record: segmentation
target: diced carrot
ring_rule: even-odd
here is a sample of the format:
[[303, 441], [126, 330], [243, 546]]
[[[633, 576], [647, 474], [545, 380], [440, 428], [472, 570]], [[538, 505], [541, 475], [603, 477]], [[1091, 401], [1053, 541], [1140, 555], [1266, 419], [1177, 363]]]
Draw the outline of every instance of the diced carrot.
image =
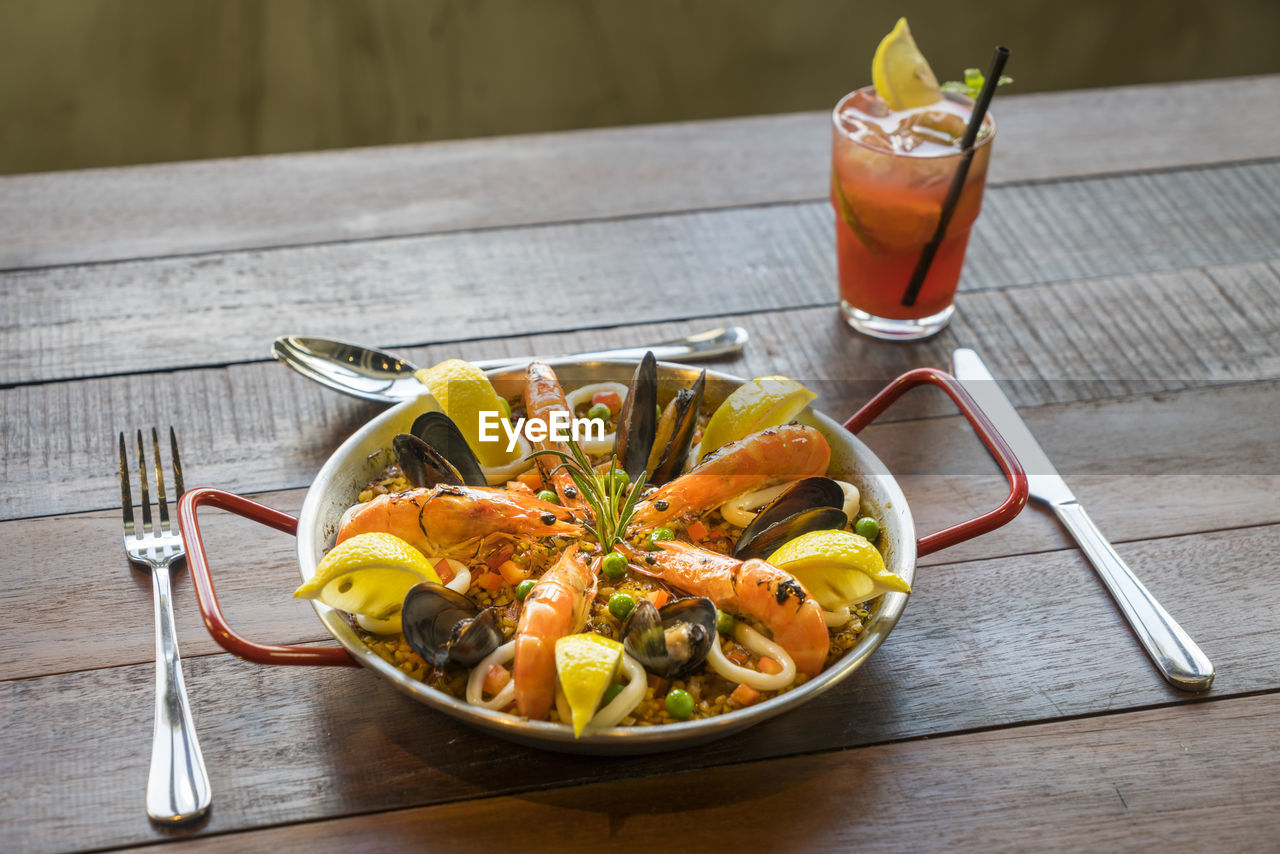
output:
[[516, 479], [527, 487], [530, 491], [535, 492], [543, 488], [544, 483], [540, 471], [535, 467], [517, 475]]
[[496, 593], [501, 589], [503, 582], [502, 576], [497, 573], [491, 572], [486, 572], [481, 574], [479, 578], [472, 582], [491, 593]]
[[506, 483], [506, 487], [508, 491], [517, 492], [525, 494], [533, 494], [533, 490], [526, 484], [519, 480], [511, 480]]
[[659, 589], [646, 594], [645, 598], [648, 598], [653, 604], [655, 608], [661, 608], [669, 601], [670, 597], [667, 591]]
[[726, 658], [732, 662], [741, 666], [748, 663], [750, 656], [746, 651], [737, 646], [726, 653]]
[[612, 416], [615, 415], [620, 411], [621, 405], [621, 396], [616, 392], [609, 391], [607, 392], [598, 392], [592, 395], [592, 404], [603, 404], [607, 406]]
[[743, 706], [750, 706], [757, 702], [761, 696], [759, 691], [745, 684], [739, 684], [735, 690], [730, 695], [730, 699], [738, 703]]
[[511, 557], [515, 550], [514, 544], [510, 543], [506, 543], [489, 555], [485, 560], [486, 565], [492, 570], [497, 571], [500, 566]]
[[493, 664], [485, 674], [482, 686], [482, 691], [489, 696], [494, 696], [511, 680], [511, 673], [503, 666], [499, 664]]
[[499, 572], [504, 580], [510, 585], [514, 587], [530, 576], [530, 569], [521, 566], [512, 560], [508, 560], [500, 565]]
[[783, 669], [780, 663], [769, 657], [761, 657], [758, 664], [758, 669], [763, 673], [770, 675], [780, 673]]
[[687, 527], [687, 532], [690, 538], [696, 543], [704, 539], [707, 535], [707, 530], [704, 524], [700, 520], [696, 520]]
[[435, 562], [434, 568], [442, 583], [447, 584], [457, 575], [452, 566], [447, 559], [443, 558]]
[[666, 693], [668, 682], [665, 678], [659, 677], [653, 674], [647, 674], [648, 687], [652, 689], [655, 697]]

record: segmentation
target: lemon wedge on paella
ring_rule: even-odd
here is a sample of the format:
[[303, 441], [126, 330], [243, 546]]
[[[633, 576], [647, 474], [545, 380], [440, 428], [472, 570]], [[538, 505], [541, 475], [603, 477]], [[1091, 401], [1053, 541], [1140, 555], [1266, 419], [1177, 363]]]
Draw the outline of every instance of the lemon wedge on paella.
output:
[[420, 551], [401, 538], [385, 533], [365, 533], [352, 537], [336, 546], [321, 560], [314, 577], [295, 591], [293, 597], [317, 600], [330, 607], [358, 615], [360, 624], [369, 631], [382, 634], [401, 632], [401, 609], [405, 596], [411, 587], [422, 581], [441, 582], [431, 563]]
[[700, 459], [720, 447], [761, 430], [786, 424], [795, 419], [817, 395], [796, 381], [783, 376], [767, 376], [753, 379], [739, 387], [714, 411], [705, 428], [698, 455]]
[[893, 111], [930, 105], [942, 99], [942, 94], [936, 77], [912, 37], [906, 18], [899, 19], [894, 28], [879, 44], [872, 60], [872, 81], [877, 93]]
[[605, 693], [614, 680], [623, 659], [623, 644], [592, 632], [561, 637], [555, 643], [555, 657], [560, 686], [570, 707], [575, 738], [580, 735], [597, 710]]
[[457, 358], [445, 360], [431, 367], [417, 370], [414, 376], [424, 384], [449, 418], [455, 422], [469, 446], [484, 467], [501, 467], [513, 462], [520, 455], [519, 451], [506, 452], [506, 440], [498, 430], [499, 439], [495, 441], [480, 441], [480, 412], [506, 412], [507, 408], [484, 373], [470, 363]]
[[879, 552], [872, 543], [860, 535], [845, 530], [812, 531], [785, 543], [768, 558], [767, 562], [794, 575], [825, 610], [834, 611], [845, 606], [865, 601], [890, 591], [909, 593], [911, 588], [901, 577], [887, 569]]

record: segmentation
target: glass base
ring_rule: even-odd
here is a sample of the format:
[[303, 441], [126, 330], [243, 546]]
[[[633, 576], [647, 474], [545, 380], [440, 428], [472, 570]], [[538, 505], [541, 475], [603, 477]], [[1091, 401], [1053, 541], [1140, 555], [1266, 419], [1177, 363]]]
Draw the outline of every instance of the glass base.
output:
[[870, 314], [841, 300], [840, 309], [845, 322], [853, 329], [864, 334], [884, 340], [907, 341], [923, 339], [936, 334], [945, 328], [954, 313], [954, 305], [949, 305], [942, 311], [929, 316], [915, 319], [902, 319], [884, 318]]

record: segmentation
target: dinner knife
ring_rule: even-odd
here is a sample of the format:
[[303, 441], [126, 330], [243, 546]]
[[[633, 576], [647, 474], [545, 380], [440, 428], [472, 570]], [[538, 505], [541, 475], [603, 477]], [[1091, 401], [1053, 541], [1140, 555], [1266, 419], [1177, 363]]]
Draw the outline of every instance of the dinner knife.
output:
[[1084, 510], [975, 351], [962, 347], [953, 353], [952, 368], [954, 375], [991, 419], [1012, 448], [1028, 473], [1030, 496], [1048, 505], [1077, 542], [1128, 621], [1148, 654], [1166, 680], [1176, 688], [1188, 691], [1206, 691], [1214, 679], [1214, 668], [1200, 648], [1158, 602], [1124, 562]]

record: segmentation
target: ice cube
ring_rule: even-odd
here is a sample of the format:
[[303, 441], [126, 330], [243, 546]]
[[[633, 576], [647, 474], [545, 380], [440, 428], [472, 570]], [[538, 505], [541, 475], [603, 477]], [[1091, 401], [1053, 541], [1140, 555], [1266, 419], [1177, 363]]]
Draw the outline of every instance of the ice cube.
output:
[[[964, 133], [966, 124], [962, 117], [951, 113], [932, 110], [924, 110], [905, 117], [893, 131], [892, 136], [898, 149], [905, 152], [911, 152], [923, 145], [930, 144], [947, 149], [955, 149]], [[939, 155], [951, 152], [938, 150], [933, 152], [921, 152]]]
[[883, 118], [889, 116], [891, 111], [887, 104], [883, 101], [872, 91], [860, 90], [852, 95], [845, 103], [845, 110], [860, 112], [864, 115], [877, 118]]

